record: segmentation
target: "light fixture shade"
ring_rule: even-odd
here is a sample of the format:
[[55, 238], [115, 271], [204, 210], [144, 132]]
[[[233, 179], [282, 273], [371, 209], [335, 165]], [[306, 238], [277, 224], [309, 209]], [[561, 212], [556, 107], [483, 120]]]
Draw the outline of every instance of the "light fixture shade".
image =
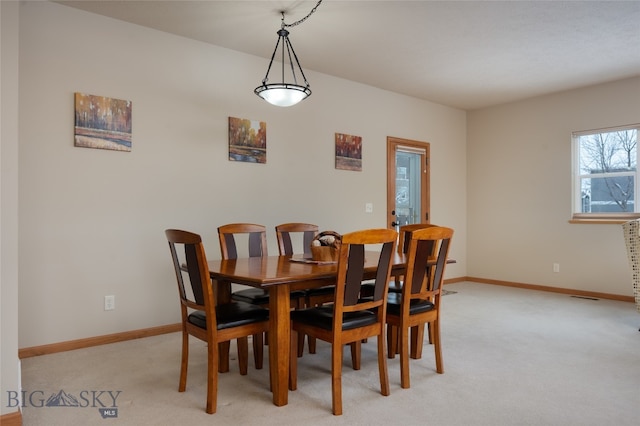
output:
[[[265, 76], [261, 85], [254, 89], [254, 93], [262, 98], [274, 106], [286, 107], [295, 105], [308, 97], [312, 93], [296, 54], [289, 39], [289, 33], [286, 29], [282, 28], [277, 32], [278, 40], [274, 50]], [[267, 84], [277, 51], [279, 46], [281, 47], [281, 67], [280, 72], [281, 82]], [[304, 85], [298, 84], [298, 73], [304, 82]], [[285, 79], [286, 74], [292, 82], [286, 84]], [[284, 71], [289, 67], [289, 72]]]
[[256, 94], [274, 106], [286, 107], [295, 105], [306, 98], [312, 93], [309, 87], [305, 87], [293, 84], [268, 84], [257, 87], [254, 91]]

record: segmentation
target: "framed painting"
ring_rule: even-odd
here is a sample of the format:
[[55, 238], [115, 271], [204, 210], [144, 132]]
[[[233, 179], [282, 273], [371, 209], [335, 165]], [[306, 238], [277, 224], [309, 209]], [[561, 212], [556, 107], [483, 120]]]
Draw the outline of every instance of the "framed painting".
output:
[[130, 152], [132, 148], [132, 105], [131, 101], [117, 99], [79, 93], [75, 93], [75, 112], [74, 145], [80, 147], [113, 150]]
[[229, 161], [235, 161], [257, 163], [266, 163], [266, 122], [230, 117], [229, 118]]
[[335, 168], [341, 170], [362, 171], [362, 137], [339, 133], [335, 133]]

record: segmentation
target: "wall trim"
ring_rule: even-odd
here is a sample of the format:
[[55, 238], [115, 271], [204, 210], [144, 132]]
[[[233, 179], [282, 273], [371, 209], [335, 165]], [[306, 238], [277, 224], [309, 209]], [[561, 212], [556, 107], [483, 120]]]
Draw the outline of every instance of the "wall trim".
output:
[[20, 359], [36, 356], [43, 355], [96, 346], [147, 337], [181, 331], [181, 323], [167, 325], [154, 327], [106, 335], [87, 338], [50, 344], [19, 349], [18, 354]]
[[21, 412], [19, 411], [1, 415], [0, 418], [0, 424], [4, 426], [22, 426], [22, 421]]
[[[69, 341], [19, 349], [18, 354], [20, 359], [36, 356], [49, 354], [119, 342], [181, 331], [181, 323], [167, 325], [118, 333]], [[634, 303], [634, 297], [613, 294], [539, 285], [489, 279], [477, 277], [464, 276], [444, 280], [444, 284], [450, 284], [467, 281], [471, 282], [512, 287], [533, 290], [589, 297], [613, 300]], [[5, 420], [5, 416], [12, 416], [16, 414], [2, 415], [1, 424], [14, 425], [8, 422], [13, 418]], [[20, 426], [22, 420], [18, 411], [17, 415], [20, 423], [14, 423]]]
[[497, 285], [533, 290], [550, 292], [563, 294], [574, 295], [596, 298], [614, 300], [634, 303], [634, 296], [628, 296], [605, 293], [580, 290], [565, 288], [522, 283], [498, 280], [467, 276], [461, 279], [456, 279], [462, 281], [469, 281], [479, 283]]

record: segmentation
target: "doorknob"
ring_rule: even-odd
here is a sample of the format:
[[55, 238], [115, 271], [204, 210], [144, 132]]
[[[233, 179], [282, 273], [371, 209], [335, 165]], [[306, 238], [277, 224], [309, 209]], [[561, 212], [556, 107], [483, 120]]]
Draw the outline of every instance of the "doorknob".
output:
[[398, 223], [394, 221], [394, 222], [391, 223], [392, 228], [393, 227], [397, 227], [399, 225]]

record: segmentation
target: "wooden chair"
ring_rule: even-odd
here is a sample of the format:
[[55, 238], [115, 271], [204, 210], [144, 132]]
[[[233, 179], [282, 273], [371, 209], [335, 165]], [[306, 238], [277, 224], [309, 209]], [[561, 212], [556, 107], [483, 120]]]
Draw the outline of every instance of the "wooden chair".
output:
[[[189, 347], [189, 334], [207, 343], [207, 393], [206, 412], [210, 414], [215, 413], [217, 405], [218, 367], [218, 354], [219, 344], [237, 339], [238, 357], [240, 373], [246, 376], [248, 365], [248, 335], [261, 334], [268, 330], [268, 319], [269, 311], [254, 305], [241, 302], [234, 302], [216, 306], [204, 249], [201, 236], [190, 232], [170, 229], [165, 231], [171, 254], [178, 284], [182, 322], [182, 355], [179, 385], [179, 391], [184, 392], [186, 388]], [[185, 273], [191, 287], [188, 293], [185, 288]], [[262, 359], [256, 360], [256, 365], [262, 365]], [[254, 352], [254, 357], [263, 355]]]
[[[343, 348], [344, 344], [350, 344], [352, 352], [352, 363], [359, 359], [360, 343], [362, 339], [377, 336], [378, 344], [378, 365], [382, 395], [389, 395], [390, 391], [385, 353], [384, 331], [386, 311], [386, 300], [392, 261], [398, 234], [394, 230], [384, 229], [371, 229], [343, 235], [339, 255], [334, 304], [304, 309], [291, 312], [291, 323], [290, 390], [297, 389], [297, 358], [296, 354], [298, 334], [305, 334], [331, 343], [332, 347], [331, 367], [332, 381], [332, 406], [334, 415], [342, 415], [342, 389], [341, 380], [342, 374]], [[359, 296], [364, 276], [365, 260], [365, 248], [370, 245], [382, 246], [377, 264], [375, 292], [369, 301], [362, 301]]]
[[[275, 228], [279, 251], [279, 255], [285, 255], [289, 256], [295, 254], [292, 234], [301, 234], [302, 247], [296, 252], [307, 255], [311, 254], [310, 246], [318, 231], [318, 226], [314, 224], [302, 223], [286, 223], [275, 226]], [[330, 286], [318, 289], [308, 290], [304, 291], [304, 306], [309, 307], [311, 303], [319, 303], [315, 300], [316, 295], [320, 296], [329, 292], [332, 299], [334, 288]], [[316, 353], [316, 344], [315, 339], [309, 337], [309, 353]], [[298, 340], [298, 356], [302, 356], [304, 345], [304, 336]]]
[[[408, 258], [404, 284], [401, 293], [389, 293], [387, 303], [388, 344], [398, 340], [393, 334], [394, 327], [399, 333], [399, 343], [401, 378], [401, 388], [410, 388], [409, 369], [409, 329], [420, 325], [429, 324], [435, 351], [436, 369], [437, 373], [443, 373], [443, 366], [440, 339], [440, 309], [441, 293], [444, 273], [453, 230], [445, 227], [431, 227], [413, 231], [408, 246]], [[429, 259], [436, 262], [431, 266], [426, 266]], [[395, 352], [389, 351], [389, 358], [395, 357]], [[423, 342], [411, 342], [421, 347]]]
[[[404, 225], [399, 228], [397, 250], [401, 253], [407, 253], [409, 241], [411, 240], [411, 233], [416, 230], [436, 226], [432, 224], [421, 223], [419, 224], [412, 224]], [[396, 292], [398, 293], [402, 291], [403, 273], [401, 272], [392, 272], [392, 279], [389, 284], [389, 292]], [[362, 296], [366, 297], [371, 295], [373, 284], [365, 283], [363, 286], [363, 292]]]
[[295, 253], [291, 235], [293, 233], [302, 233], [302, 250], [297, 252], [309, 255], [311, 254], [310, 247], [311, 243], [317, 234], [318, 232], [318, 226], [313, 224], [303, 223], [286, 223], [275, 226], [275, 228], [279, 251], [279, 255], [291, 255]]
[[[258, 224], [244, 223], [233, 223], [218, 227], [218, 232], [221, 254], [222, 259], [226, 260], [238, 258], [238, 248], [236, 237], [239, 239], [241, 234], [247, 236], [248, 248], [248, 257], [264, 257], [268, 256], [266, 233], [266, 227]], [[235, 301], [240, 301], [263, 307], [268, 309], [269, 303], [269, 293], [261, 288], [249, 287], [244, 289], [231, 292], [231, 299]], [[262, 353], [264, 344], [268, 343], [268, 333], [253, 336], [253, 350]], [[303, 291], [291, 291], [291, 306], [296, 309], [304, 306], [304, 297], [305, 295]], [[229, 345], [223, 345], [221, 349], [221, 359], [219, 372], [224, 372], [228, 371], [228, 358]]]
[[[268, 255], [267, 249], [266, 228], [262, 225], [246, 223], [235, 223], [225, 225], [218, 227], [218, 232], [222, 259], [236, 259], [238, 256], [236, 241], [237, 234], [248, 234], [248, 253], [249, 257], [262, 257]], [[242, 301], [261, 306], [268, 306], [269, 302], [269, 295], [267, 291], [259, 288], [249, 287], [249, 288], [232, 292], [231, 296], [232, 300]], [[291, 292], [292, 306], [297, 307], [302, 307], [304, 303], [304, 292], [300, 291]]]
[[[432, 224], [421, 223], [417, 224], [412, 224], [404, 225], [399, 228], [399, 233], [397, 249], [401, 253], [407, 253], [409, 243], [411, 239], [411, 234], [416, 230], [436, 226]], [[392, 278], [389, 284], [389, 293], [400, 293], [402, 289], [403, 278], [404, 272], [392, 272]], [[424, 331], [424, 324], [411, 329], [412, 337], [412, 342], [419, 340], [422, 344], [422, 338], [417, 337], [423, 335]], [[372, 284], [366, 282], [363, 287], [362, 297], [369, 297], [372, 293]], [[390, 341], [388, 347], [389, 354], [393, 353], [397, 354], [399, 350], [399, 346], [397, 341]], [[412, 345], [412, 358], [420, 358], [421, 354], [421, 349]], [[429, 341], [432, 342], [431, 331], [429, 328]], [[390, 359], [393, 356], [389, 355]]]

